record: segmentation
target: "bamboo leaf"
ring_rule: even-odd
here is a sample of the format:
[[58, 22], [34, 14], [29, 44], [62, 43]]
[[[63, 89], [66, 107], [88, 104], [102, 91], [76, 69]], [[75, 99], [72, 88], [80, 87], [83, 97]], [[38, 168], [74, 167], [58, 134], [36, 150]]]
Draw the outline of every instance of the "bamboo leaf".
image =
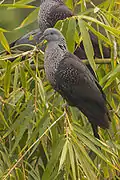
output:
[[113, 45], [108, 38], [107, 38], [99, 32], [97, 31], [91, 26], [87, 23], [85, 21], [86, 27], [87, 27], [96, 35], [106, 43], [110, 45], [110, 46], [114, 46]]
[[30, 24], [34, 22], [35, 21], [38, 14], [39, 8], [36, 8], [34, 11], [27, 16], [18, 28], [15, 29], [17, 29], [21, 28]]
[[6, 29], [0, 28], [0, 32], [8, 32]]
[[20, 180], [24, 179], [24, 175], [20, 168], [15, 168], [17, 179], [18, 180]]
[[76, 180], [76, 175], [75, 166], [74, 153], [73, 148], [70, 142], [69, 142], [68, 146], [69, 152], [70, 161], [72, 169], [73, 175], [74, 180]]
[[114, 34], [114, 36], [118, 37], [120, 34], [120, 30], [117, 29], [113, 27], [107, 25], [101, 22], [94, 18], [82, 15], [81, 14], [80, 18], [88, 20], [96, 23], [97, 24], [98, 24], [113, 34]]
[[105, 76], [101, 79], [100, 84], [102, 84], [107, 81], [108, 81], [105, 86], [104, 89], [108, 87], [111, 83], [112, 83], [113, 79], [114, 81], [117, 76], [119, 79], [120, 75], [120, 65], [119, 65], [115, 68]]
[[[6, 51], [10, 53], [10, 48], [6, 38], [4, 35], [2, 31], [0, 31], [0, 41], [2, 45], [5, 48]], [[3, 30], [3, 29], [2, 29]], [[4, 32], [5, 32], [5, 31]]]
[[7, 125], [5, 126], [9, 128], [8, 122], [6, 120], [2, 112], [0, 110], [0, 121], [3, 121], [3, 124]]
[[20, 0], [15, 3], [17, 4], [26, 4], [34, 2], [36, 0]]
[[28, 71], [34, 79], [36, 79], [36, 75], [35, 74], [33, 70], [32, 72], [32, 70], [29, 63], [27, 62], [25, 62], [25, 66]]
[[11, 74], [11, 62], [8, 61], [6, 65], [6, 70], [4, 80], [4, 85], [5, 97], [7, 97], [8, 99], [9, 95], [10, 86]]
[[81, 143], [80, 145], [79, 143], [80, 148], [77, 147], [79, 146], [74, 146], [74, 150], [78, 161], [79, 162], [82, 169], [83, 169], [84, 173], [86, 176], [88, 180], [94, 179], [97, 180], [96, 174], [95, 173], [90, 165], [87, 160], [84, 156], [80, 150], [84, 148]]
[[44, 90], [42, 82], [40, 78], [37, 78], [38, 84], [39, 93], [44, 104], [46, 105], [45, 91]]
[[71, 9], [73, 9], [73, 1], [71, 0], [67, 0], [66, 3], [67, 6]]
[[60, 171], [64, 162], [65, 161], [68, 149], [68, 140], [66, 140], [65, 144], [64, 144], [61, 156], [60, 161], [59, 167], [59, 171]]
[[36, 7], [28, 5], [20, 4], [14, 3], [16, 4], [0, 4], [0, 7], [4, 7], [13, 8], [26, 8], [24, 9], [28, 8], [26, 9], [34, 8]]
[[22, 85], [23, 88], [26, 89], [26, 85], [27, 81], [26, 83], [26, 77], [25, 73], [24, 68], [22, 65], [20, 68], [20, 74]]
[[53, 152], [51, 153], [54, 154], [50, 159], [44, 172], [42, 178], [42, 180], [50, 179], [51, 174], [52, 174], [54, 167], [55, 169], [56, 164], [59, 160], [59, 156], [63, 148], [63, 146], [65, 142], [64, 138], [60, 138], [55, 147]]
[[79, 19], [79, 26], [81, 33], [83, 41], [83, 43], [85, 50], [87, 56], [90, 64], [94, 71], [96, 70], [96, 65], [94, 61], [94, 53], [92, 44], [90, 38], [89, 34], [86, 28], [85, 22], [83, 20]]
[[17, 122], [17, 126], [19, 126], [16, 128], [20, 127], [19, 128], [16, 139], [15, 138], [15, 142], [12, 148], [11, 153], [12, 154], [15, 149], [16, 148], [18, 144], [21, 139], [22, 138], [23, 138], [24, 133], [28, 126], [30, 122], [30, 120], [31, 122], [34, 116], [33, 111], [33, 107], [31, 99], [30, 101], [29, 101], [27, 106], [23, 112], [21, 112], [20, 116], [18, 116], [17, 120], [15, 121], [20, 123], [18, 124]]
[[66, 40], [68, 48], [70, 52], [74, 52], [75, 44], [75, 36], [76, 24], [76, 20], [74, 18], [70, 18], [69, 20], [68, 27], [66, 34]]

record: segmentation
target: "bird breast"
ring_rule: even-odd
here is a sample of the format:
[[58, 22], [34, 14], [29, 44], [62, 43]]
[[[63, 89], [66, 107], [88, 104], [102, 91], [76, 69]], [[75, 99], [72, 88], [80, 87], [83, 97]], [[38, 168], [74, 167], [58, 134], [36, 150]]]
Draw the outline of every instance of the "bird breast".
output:
[[46, 49], [45, 54], [44, 63], [44, 67], [46, 75], [47, 78], [53, 87], [55, 87], [56, 82], [55, 79], [55, 74], [57, 70], [58, 67], [63, 55], [62, 50], [61, 52], [59, 48], [56, 44], [56, 47], [54, 44], [54, 46], [51, 44], [49, 44]]

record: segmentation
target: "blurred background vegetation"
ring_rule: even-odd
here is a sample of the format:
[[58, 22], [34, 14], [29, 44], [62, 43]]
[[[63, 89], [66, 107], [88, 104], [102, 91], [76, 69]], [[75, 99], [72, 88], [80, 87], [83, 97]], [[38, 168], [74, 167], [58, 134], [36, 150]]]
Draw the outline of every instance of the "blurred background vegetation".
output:
[[[32, 9], [30, 8], [14, 8], [0, 7], [0, 27], [4, 28], [9, 31], [11, 31], [6, 33], [5, 34], [7, 38], [9, 43], [10, 43], [19, 38], [23, 35], [29, 32], [33, 29], [38, 28], [37, 20], [37, 16], [35, 21], [27, 26], [24, 27], [17, 30], [15, 29], [20, 26], [21, 22], [33, 11], [33, 7]], [[40, 1], [38, 0], [39, 1], [32, 0], [32, 3], [29, 4], [37, 7], [39, 7], [40, 3]], [[9, 0], [5, 0], [4, 3], [8, 4], [12, 4], [13, 2], [14, 1]], [[3, 46], [0, 46], [0, 50], [2, 47]], [[22, 1], [20, 1], [20, 2], [21, 5]], [[19, 1], [15, 1], [15, 2], [19, 2]]]
[[[64, 101], [61, 96], [54, 92], [50, 85], [46, 80], [43, 68], [43, 60], [44, 53], [36, 49], [34, 49], [28, 52], [15, 52], [12, 54], [7, 54], [5, 53], [0, 55], [0, 179], [21, 180], [76, 180], [120, 180], [120, 118], [120, 59], [119, 55], [120, 35], [120, 4], [119, 0], [105, 0], [107, 1], [99, 0], [90, 1], [86, 0], [67, 0], [66, 3], [73, 11], [76, 4], [76, 12], [78, 16], [75, 18], [86, 20], [87, 24], [96, 27], [95, 24], [97, 24], [98, 29], [102, 27], [100, 23], [103, 23], [102, 30], [108, 35], [106, 45], [109, 41], [111, 44], [111, 61], [109, 64], [103, 63], [106, 59], [101, 59], [102, 64], [97, 64], [96, 71], [99, 81], [102, 86], [108, 101], [112, 108], [111, 116], [112, 122], [109, 130], [99, 129], [99, 132], [101, 140], [94, 139], [92, 132], [91, 127], [84, 115], [75, 108], [68, 107], [68, 111], [64, 106]], [[37, 21], [37, 13], [39, 9], [40, 1], [24, 0], [18, 1], [0, 1], [0, 40], [6, 49], [8, 48], [6, 38], [9, 43], [15, 40], [38, 26]], [[61, 25], [71, 22], [71, 19], [76, 20], [73, 18], [57, 23], [56, 27], [60, 29]], [[65, 35], [65, 30], [71, 32], [71, 25], [64, 29], [64, 25], [62, 31]], [[96, 158], [91, 159], [89, 155], [92, 149], [93, 153], [91, 157], [93, 157], [95, 152]], [[71, 39], [67, 39], [69, 47]], [[101, 40], [101, 38], [98, 34], [98, 39]], [[14, 62], [10, 59], [14, 57]], [[4, 49], [2, 45], [0, 49]], [[25, 54], [26, 58], [22, 58]], [[33, 6], [32, 8], [27, 6]]]

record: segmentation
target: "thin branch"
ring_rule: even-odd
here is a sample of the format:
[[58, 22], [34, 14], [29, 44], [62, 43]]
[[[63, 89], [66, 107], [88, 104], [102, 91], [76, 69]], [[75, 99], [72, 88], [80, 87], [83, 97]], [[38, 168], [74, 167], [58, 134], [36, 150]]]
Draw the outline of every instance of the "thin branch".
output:
[[[111, 59], [106, 59], [108, 58], [104, 59], [95, 59], [95, 63], [98, 64], [111, 64]], [[33, 71], [37, 70], [36, 69], [36, 66], [33, 64], [30, 65], [30, 66]], [[43, 65], [38, 65], [38, 70], [40, 70], [44, 69], [44, 65], [42, 64]], [[13, 62], [13, 58], [11, 55], [10, 59], [4, 58], [6, 59], [1, 59], [0, 57], [0, 60], [11, 60], [9, 61]], [[85, 64], [89, 64], [89, 61], [86, 59], [81, 61]], [[26, 53], [23, 53], [23, 55], [21, 58], [21, 60], [25, 60], [25, 57]], [[0, 69], [1, 72], [3, 72], [7, 69]], [[30, 55], [26, 54], [28, 55], [27, 58], [30, 58], [32, 56], [29, 54]], [[22, 55], [22, 54], [21, 53], [20, 57]], [[15, 57], [17, 58], [20, 56]]]
[[[111, 59], [109, 58], [99, 59], [97, 58], [94, 60], [96, 64], [111, 64]], [[86, 59], [82, 61], [83, 63], [88, 64], [89, 64], [89, 61]]]
[[[98, 64], [111, 64], [111, 59], [95, 59], [95, 63]], [[86, 59], [81, 61], [85, 64], [89, 64], [89, 61]], [[31, 68], [32, 70], [36, 70], [36, 66], [33, 64], [31, 64]], [[40, 70], [44, 69], [44, 66], [43, 65], [39, 65], [38, 68]]]

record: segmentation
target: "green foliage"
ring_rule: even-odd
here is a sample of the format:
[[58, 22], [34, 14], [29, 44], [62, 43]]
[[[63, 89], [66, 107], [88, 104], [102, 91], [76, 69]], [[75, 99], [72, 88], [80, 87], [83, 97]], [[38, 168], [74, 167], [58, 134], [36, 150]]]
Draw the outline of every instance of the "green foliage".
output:
[[[50, 85], [46, 80], [43, 68], [43, 53], [37, 48], [33, 46], [33, 50], [26, 52], [12, 51], [8, 54], [4, 53], [0, 54], [0, 143], [0, 179], [14, 179], [21, 180], [23, 179], [36, 180], [40, 179], [45, 180], [75, 180], [108, 179], [112, 180], [120, 178], [120, 120], [118, 114], [120, 117], [120, 60], [118, 55], [120, 52], [116, 49], [120, 42], [120, 22], [118, 12], [119, 2], [116, 3], [113, 1], [106, 0], [98, 6], [92, 5], [92, 8], [88, 9], [85, 6], [88, 1], [79, 1], [75, 4], [72, 0], [67, 0], [67, 5], [78, 12], [76, 16], [57, 23], [56, 27], [62, 31], [66, 38], [69, 50], [73, 52], [75, 47], [75, 43], [80, 43], [82, 39], [84, 44], [86, 53], [89, 61], [97, 75], [100, 83], [102, 85], [107, 97], [107, 99], [112, 108], [111, 116], [112, 122], [109, 130], [98, 129], [101, 139], [101, 141], [93, 137], [91, 128], [85, 116], [75, 108], [68, 108], [64, 107], [64, 101], [58, 93], [55, 93]], [[108, 64], [102, 64], [103, 58], [100, 65], [94, 63], [93, 56], [94, 58], [93, 48], [89, 37], [88, 30], [92, 31], [99, 38], [99, 46], [102, 54], [102, 49], [101, 42], [103, 41], [106, 46], [110, 46], [111, 50], [111, 62]], [[27, 5], [32, 0], [21, 0], [14, 4], [1, 4], [0, 6], [5, 6], [11, 8], [33, 8], [33, 6]], [[26, 18], [19, 27], [20, 28], [33, 22], [36, 18], [36, 13], [39, 9], [37, 8]], [[3, 34], [5, 30], [0, 26], [0, 41], [6, 51], [10, 52], [7, 40]], [[80, 30], [81, 32], [81, 37], [78, 36]], [[104, 30], [104, 34], [101, 34], [101, 30]]]

